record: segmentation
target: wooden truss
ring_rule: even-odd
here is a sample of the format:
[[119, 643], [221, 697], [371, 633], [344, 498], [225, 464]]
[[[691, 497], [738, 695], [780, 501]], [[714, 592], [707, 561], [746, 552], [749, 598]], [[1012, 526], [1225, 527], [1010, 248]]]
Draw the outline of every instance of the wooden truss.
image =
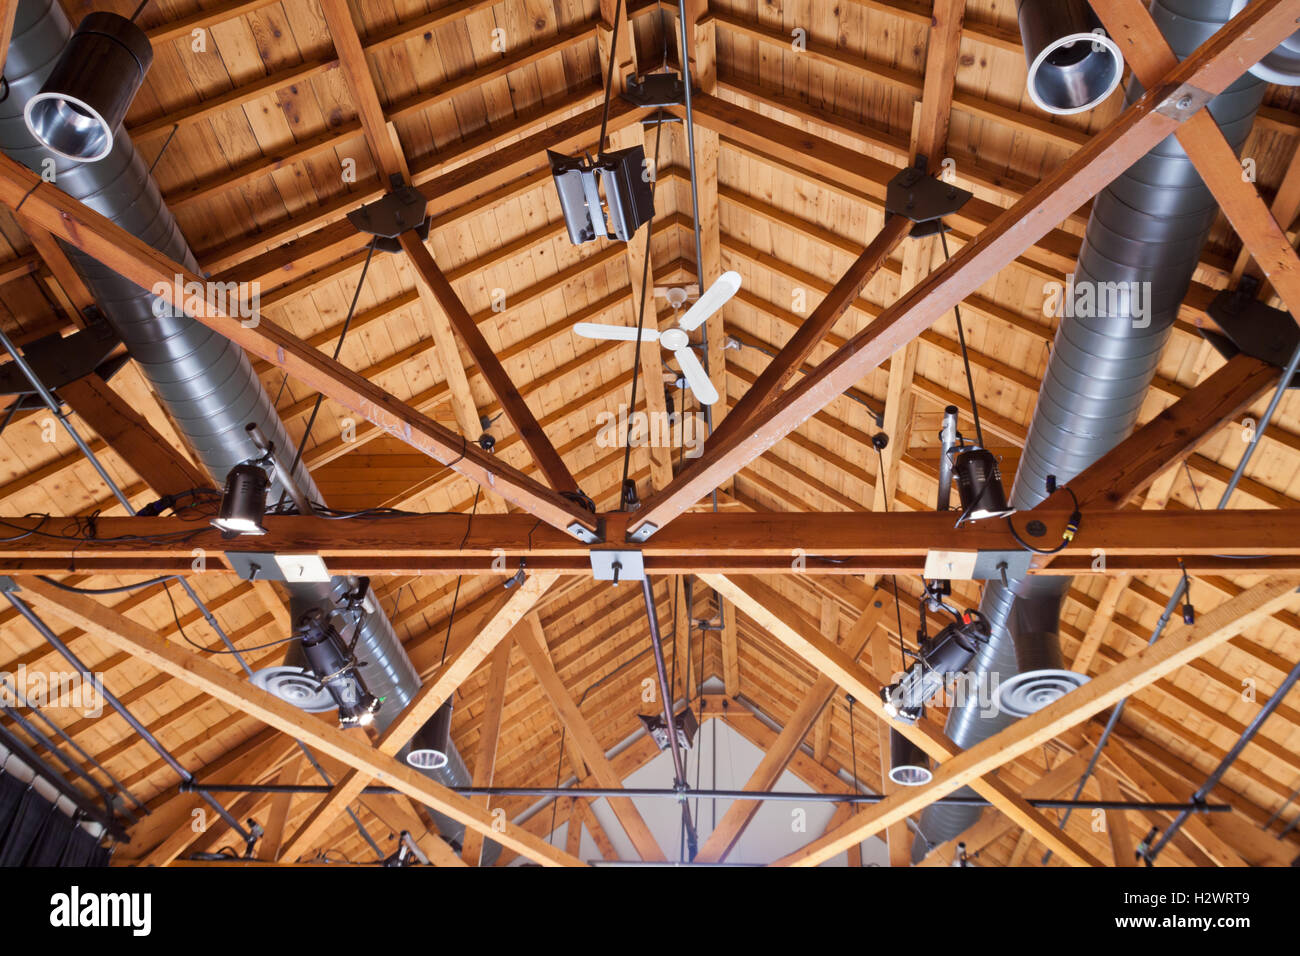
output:
[[[908, 351], [933, 322], [1020, 256], [1164, 137], [1177, 135], [1248, 249], [1293, 313], [1300, 316], [1300, 260], [1203, 106], [1296, 28], [1297, 0], [1256, 0], [1192, 56], [1178, 64], [1138, 0], [1092, 0], [1147, 93], [1012, 207], [995, 215], [950, 261], [927, 276], [917, 257], [904, 271], [917, 281], [872, 323], [799, 378], [805, 362], [911, 229], [905, 219], [891, 219], [727, 416], [699, 458], [676, 474], [660, 460], [655, 493], [638, 512], [594, 514], [576, 502], [577, 482], [425, 245], [408, 232], [401, 241], [453, 400], [460, 435], [264, 318], [246, 323], [209, 305], [190, 312], [196, 320], [526, 513], [339, 522], [307, 517], [269, 518], [264, 539], [223, 541], [204, 525], [175, 518], [98, 518], [93, 537], [64, 519], [5, 518], [0, 564], [36, 606], [324, 753], [347, 768], [334, 788], [293, 832], [287, 829], [287, 803], [276, 812], [270, 857], [290, 858], [311, 847], [370, 781], [383, 781], [412, 801], [466, 824], [465, 862], [476, 862], [485, 837], [547, 865], [580, 865], [526, 828], [496, 823], [485, 807], [438, 786], [393, 757], [421, 724], [481, 663], [492, 662], [491, 730], [483, 739], [474, 783], [489, 783], [510, 644], [519, 647], [574, 741], [570, 758], [577, 776], [614, 788], [620, 778], [553, 669], [533, 605], [563, 575], [589, 572], [593, 548], [640, 550], [650, 574], [695, 574], [823, 675], [787, 729], [775, 738], [747, 790], [768, 788], [789, 763], [838, 686], [879, 714], [884, 659], [857, 663], [882, 615], [879, 603], [839, 638], [802, 620], [758, 575], [919, 574], [933, 552], [1021, 552], [1014, 529], [1001, 522], [953, 529], [951, 515], [924, 513], [806, 515], [691, 513], [699, 501], [892, 355], [889, 414], [896, 419], [909, 376]], [[997, 773], [1000, 767], [1294, 602], [1294, 577], [1300, 577], [1300, 511], [1208, 513], [1191, 522], [1175, 510], [1120, 511], [1137, 494], [1276, 382], [1277, 370], [1254, 359], [1236, 357], [1069, 484], [1084, 514], [1079, 534], [1032, 573], [1129, 575], [1147, 572], [1269, 570], [1277, 574], [1105, 672], [1083, 688], [964, 752], [928, 720], [900, 729], [942, 762], [931, 784], [891, 794], [867, 810], [840, 813], [830, 831], [782, 863], [810, 865], [825, 861], [964, 785], [973, 786], [1012, 820], [1074, 865], [1098, 865], [1097, 856], [1051, 824]], [[212, 552], [211, 571], [229, 571], [219, 554], [243, 551], [317, 551], [337, 574], [527, 574], [526, 580], [453, 637], [451, 655], [374, 745], [306, 715], [90, 598], [61, 591], [33, 573], [189, 573], [194, 547]], [[14, 211], [44, 257], [59, 260], [59, 239], [179, 307], [178, 288], [202, 280], [9, 159], [0, 159], [0, 200]], [[341, 68], [358, 107], [358, 126], [383, 175], [419, 181], [438, 215], [476, 187], [463, 170], [436, 180], [408, 169], [345, 0], [321, 0]], [[90, 380], [66, 388], [63, 394], [156, 490], [194, 488], [196, 476], [141, 419]], [[914, 152], [927, 156], [943, 147], [964, 3], [946, 0], [937, 4]], [[485, 377], [547, 484], [494, 458], [474, 442], [478, 416], [459, 357], [458, 338]], [[694, 102], [707, 147], [721, 136], [762, 144], [776, 126], [712, 95], [711, 25], [694, 4], [695, 60], [708, 88]], [[231, 270], [225, 277], [256, 279], [328, 248], [356, 243], [349, 226], [339, 222]], [[754, 803], [737, 803], [704, 847], [704, 859], [724, 859], [753, 814]], [[616, 801], [619, 819], [644, 860], [665, 858], [629, 800]], [[291, 773], [281, 739], [232, 764], [251, 774]], [[493, 176], [503, 182], [524, 169], [539, 141], [528, 137], [498, 159]], [[1032, 513], [1058, 541], [1070, 510], [1060, 492]], [[556, 125], [545, 141], [558, 147], [587, 135], [595, 118], [590, 111]], [[174, 835], [155, 846], [150, 861], [168, 863], [189, 844]], [[417, 825], [416, 810], [399, 802], [387, 807], [397, 825]], [[610, 50], [608, 21], [599, 30], [608, 60], [629, 64], [630, 49]], [[847, 157], [867, 179], [887, 180], [873, 160]], [[626, 106], [614, 107], [611, 133], [637, 125]], [[1199, 829], [1191, 837], [1225, 859], [1233, 852]], [[0, 15], [0, 51], [6, 49], [14, 5]], [[715, 202], [708, 252], [713, 272], [717, 258]], [[461, 864], [440, 845], [430, 851], [443, 866]], [[835, 173], [832, 160], [810, 156], [811, 167]], [[279, 603], [264, 583], [257, 591], [269, 606]], [[721, 320], [710, 343], [720, 348]], [[628, 268], [640, 265], [629, 245]]]

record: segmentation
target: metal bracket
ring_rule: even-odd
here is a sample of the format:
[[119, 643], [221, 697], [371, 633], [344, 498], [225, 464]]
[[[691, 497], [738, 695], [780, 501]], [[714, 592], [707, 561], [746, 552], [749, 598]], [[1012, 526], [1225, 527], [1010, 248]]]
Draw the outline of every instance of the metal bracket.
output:
[[[1235, 290], [1220, 292], [1208, 306], [1207, 313], [1221, 331], [1200, 328], [1201, 335], [1226, 359], [1242, 353], [1283, 369], [1300, 342], [1300, 329], [1288, 311], [1273, 308], [1255, 298], [1259, 282], [1251, 277], [1243, 277]], [[1292, 388], [1300, 387], [1300, 374], [1287, 385]]]
[[431, 219], [427, 216], [428, 199], [417, 189], [409, 185], [401, 185], [380, 199], [347, 213], [347, 218], [358, 231], [375, 236], [375, 247], [377, 251], [398, 253], [401, 247], [397, 237], [412, 228], [423, 242], [428, 238]]
[[649, 539], [659, 528], [652, 522], [646, 522], [627, 535], [627, 540], [636, 543], [642, 543]]
[[[887, 212], [903, 216], [915, 223], [929, 223], [959, 210], [973, 196], [970, 192], [926, 174], [916, 167], [909, 167], [902, 170], [888, 183], [885, 204]], [[930, 228], [928, 233], [939, 232], [939, 228]], [[913, 236], [920, 235], [914, 227]]]
[[1157, 105], [1156, 112], [1181, 122], [1189, 118], [1206, 105], [1213, 98], [1211, 94], [1189, 83], [1184, 83], [1175, 89]]
[[681, 105], [685, 102], [685, 89], [680, 75], [674, 71], [669, 71], [639, 76], [633, 72], [627, 76], [622, 98], [634, 106], [642, 108], [657, 108]]
[[[32, 341], [22, 349], [23, 356], [41, 381], [51, 391], [94, 372], [107, 364], [110, 357], [120, 344], [120, 340], [101, 316], [87, 326], [66, 337], [53, 334]], [[0, 366], [0, 394], [22, 395], [35, 394], [32, 384], [14, 362]]]
[[0, 575], [0, 593], [15, 593], [20, 592], [21, 588], [12, 577], [5, 575]]
[[273, 553], [228, 551], [223, 554], [231, 567], [239, 577], [247, 581], [262, 580], [285, 581], [285, 576], [279, 566]]
[[642, 553], [638, 550], [606, 549], [594, 549], [589, 553], [593, 572], [593, 579], [611, 581], [616, 584], [626, 580], [642, 580], [646, 577]]
[[604, 519], [596, 518], [597, 528], [593, 531], [588, 529], [576, 520], [572, 522], [566, 527], [566, 531], [579, 541], [585, 544], [593, 544], [604, 540]]

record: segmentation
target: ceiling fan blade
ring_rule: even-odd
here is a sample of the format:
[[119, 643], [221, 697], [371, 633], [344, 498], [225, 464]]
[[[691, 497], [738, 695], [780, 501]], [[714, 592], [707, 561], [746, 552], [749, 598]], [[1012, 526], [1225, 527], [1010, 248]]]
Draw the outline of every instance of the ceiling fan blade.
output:
[[678, 324], [680, 328], [688, 332], [696, 329], [720, 309], [739, 290], [742, 278], [738, 272], [729, 271], [722, 274], [704, 293], [679, 320]]
[[[636, 342], [637, 337], [637, 328], [627, 326], [616, 326], [593, 323], [579, 322], [572, 329], [578, 335], [590, 339], [628, 341]], [[642, 330], [641, 337], [642, 342], [655, 342], [658, 338], [658, 330], [646, 328]]]
[[719, 396], [693, 349], [688, 347], [673, 352], [689, 387], [699, 401], [704, 405], [713, 405], [719, 400]]

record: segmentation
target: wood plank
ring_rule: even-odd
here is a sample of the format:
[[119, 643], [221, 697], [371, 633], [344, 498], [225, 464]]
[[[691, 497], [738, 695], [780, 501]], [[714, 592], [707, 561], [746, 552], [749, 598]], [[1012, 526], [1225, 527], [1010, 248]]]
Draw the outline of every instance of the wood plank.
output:
[[[508, 635], [494, 650], [490, 660], [487, 684], [484, 690], [483, 717], [480, 724], [479, 739], [471, 785], [477, 788], [488, 787], [493, 785], [510, 658], [513, 641]], [[481, 866], [481, 853], [484, 841], [481, 833], [467, 829], [463, 843], [462, 859], [470, 866]], [[476, 797], [472, 799], [486, 810], [490, 810], [490, 797]]]

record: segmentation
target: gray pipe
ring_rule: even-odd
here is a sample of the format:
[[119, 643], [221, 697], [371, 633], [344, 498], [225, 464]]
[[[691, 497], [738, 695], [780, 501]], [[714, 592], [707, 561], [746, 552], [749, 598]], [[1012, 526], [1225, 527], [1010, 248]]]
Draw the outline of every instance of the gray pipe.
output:
[[[244, 428], [254, 422], [282, 454], [295, 446], [246, 355], [233, 343], [187, 316], [172, 316], [153, 295], [74, 248], [64, 247], [104, 314], [159, 397], [183, 437], [219, 487], [232, 466], [258, 454]], [[81, 164], [59, 157], [35, 142], [22, 119], [24, 103], [38, 92], [73, 33], [61, 5], [52, 0], [19, 0], [11, 44], [4, 67], [10, 95], [0, 104], [0, 151], [40, 174], [53, 162], [55, 185], [191, 271], [203, 274], [145, 162], [124, 130], [118, 130], [111, 153], [98, 163]], [[366, 664], [363, 675], [371, 692], [386, 700], [376, 722], [382, 731], [406, 705], [420, 687], [420, 680], [388, 618], [375, 602], [376, 608], [363, 619], [356, 653]], [[327, 583], [288, 585], [295, 609], [328, 604], [355, 586], [351, 578], [337, 577]], [[454, 748], [447, 766], [428, 775], [447, 786], [466, 786], [472, 781]], [[292, 473], [299, 487], [315, 502], [322, 497], [304, 464]], [[444, 836], [459, 842], [465, 827], [445, 818], [438, 820]], [[274, 484], [271, 501], [282, 489]]]
[[[1173, 135], [1135, 163], [1096, 197], [1077, 265], [1075, 283], [1149, 283], [1145, 297], [1123, 296], [1119, 308], [1100, 318], [1062, 317], [1010, 498], [1016, 509], [1030, 509], [1046, 497], [1045, 484], [1048, 474], [1065, 484], [1131, 433], [1219, 207]], [[1012, 630], [1021, 619], [1034, 631], [1019, 635], [1038, 661], [1060, 660], [1059, 607], [1071, 578], [1038, 576], [987, 584], [980, 609], [990, 621], [992, 636], [973, 664], [982, 685], [1020, 673]], [[1228, 21], [1233, 0], [1154, 0], [1150, 13], [1180, 59], [1187, 56]], [[1264, 93], [1265, 85], [1247, 73], [1226, 89], [1208, 107], [1235, 150], [1242, 146]], [[950, 711], [946, 733], [964, 749], [1008, 726], [1015, 719], [1003, 713], [993, 715], [972, 696]], [[974, 823], [979, 811], [961, 807], [930, 807], [922, 817], [921, 830], [932, 845], [948, 841]], [[1131, 79], [1127, 93], [1130, 103], [1142, 94], [1141, 86]], [[927, 844], [918, 838], [913, 847], [914, 861], [924, 857]], [[1044, 618], [1057, 623], [1043, 631]]]

